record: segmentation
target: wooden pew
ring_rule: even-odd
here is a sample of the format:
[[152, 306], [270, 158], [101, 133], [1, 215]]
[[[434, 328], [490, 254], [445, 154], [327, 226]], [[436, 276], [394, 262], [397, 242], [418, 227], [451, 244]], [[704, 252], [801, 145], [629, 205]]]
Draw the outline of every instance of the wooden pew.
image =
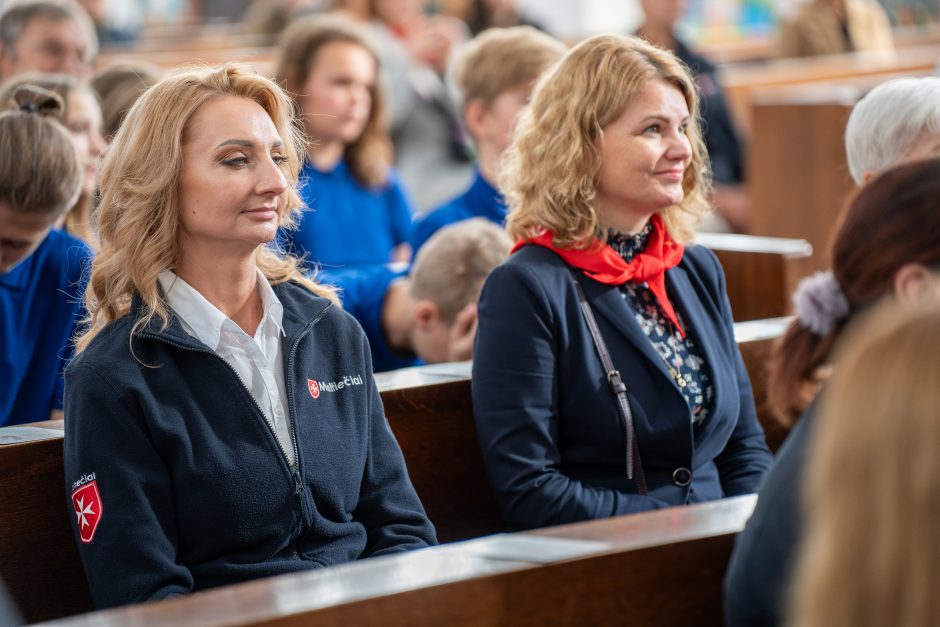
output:
[[763, 237], [730, 234], [700, 233], [696, 239], [697, 243], [706, 246], [715, 253], [723, 267], [726, 277], [726, 286], [735, 322], [781, 317], [791, 313], [791, 296], [798, 282], [813, 271], [813, 247], [806, 240]]
[[[63, 462], [61, 420], [0, 429], [0, 468], [0, 492], [3, 496], [3, 503], [0, 507], [0, 575], [27, 622], [51, 619], [87, 611], [93, 608], [85, 576], [71, 532]], [[54, 439], [41, 439], [28, 429], [47, 430], [54, 435]], [[25, 440], [17, 444], [6, 444], [19, 432]]]
[[793, 318], [784, 317], [780, 318], [735, 323], [735, 336], [751, 381], [757, 414], [765, 433], [765, 438], [771, 451], [776, 453], [788, 434], [790, 427], [779, 422], [770, 411], [767, 399], [767, 382], [770, 359], [775, 343], [784, 333]]
[[755, 128], [750, 147], [749, 165], [752, 206], [752, 232], [756, 235], [806, 239], [813, 247], [812, 267], [820, 269], [827, 265], [830, 238], [847, 197], [855, 187], [848, 170], [844, 144], [844, 130], [851, 110], [861, 95], [861, 90], [853, 87], [814, 86], [764, 92], [753, 105]]
[[[376, 376], [389, 422], [402, 449], [412, 481], [443, 543], [504, 531], [505, 526], [491, 492], [477, 438], [473, 417], [469, 361], [461, 364], [446, 364], [401, 370]], [[769, 448], [776, 452], [789, 431], [774, 418], [767, 406], [767, 365], [773, 345], [789, 323], [789, 318], [772, 319], [735, 323], [735, 335], [751, 380], [758, 416], [764, 428]], [[461, 498], [454, 498], [455, 490], [459, 492]]]
[[[504, 531], [505, 527], [489, 488], [473, 421], [468, 362], [411, 369], [376, 375], [388, 419], [403, 451], [412, 481], [443, 543]], [[71, 532], [65, 490], [61, 434], [56, 433], [53, 439], [38, 439], [31, 435], [20, 443], [0, 446], [0, 493], [11, 496], [0, 511], [0, 572], [28, 622], [48, 620], [91, 610], [90, 596]], [[776, 449], [786, 432], [761, 412], [766, 396], [762, 369], [774, 338], [782, 332], [787, 319], [736, 323], [736, 336], [751, 377], [758, 408], [771, 448]], [[0, 427], [0, 443], [16, 429]], [[61, 422], [39, 424], [61, 430]]]
[[164, 602], [139, 605], [80, 616], [56, 624], [63, 627], [132, 625], [136, 627], [183, 624], [200, 627], [334, 625], [381, 626], [494, 625], [637, 625], [718, 627], [721, 623], [721, 584], [734, 539], [749, 517], [757, 498], [747, 496], [716, 502], [545, 529], [534, 532], [502, 535], [313, 571], [230, 586]]
[[440, 542], [461, 540], [504, 531], [506, 527], [491, 491], [485, 470], [474, 424], [470, 380], [470, 362], [416, 368], [376, 375], [387, 417], [405, 457], [411, 479], [430, 519], [434, 522]]
[[757, 120], [752, 118], [751, 111], [752, 98], [755, 91], [764, 88], [811, 84], [824, 85], [852, 84], [861, 78], [876, 80], [878, 76], [885, 77], [904, 75], [925, 75], [933, 72], [940, 57], [940, 44], [927, 44], [902, 48], [894, 52], [862, 52], [803, 59], [784, 59], [725, 67], [722, 72], [722, 80], [733, 116], [746, 135], [758, 127]]
[[248, 64], [264, 75], [274, 72], [275, 50], [269, 47], [256, 47], [250, 46], [235, 48], [176, 49], [140, 52], [121, 50], [117, 50], [99, 55], [96, 67], [103, 68], [120, 63], [140, 63], [154, 65], [165, 72], [187, 66], [215, 66], [230, 62], [238, 62]]

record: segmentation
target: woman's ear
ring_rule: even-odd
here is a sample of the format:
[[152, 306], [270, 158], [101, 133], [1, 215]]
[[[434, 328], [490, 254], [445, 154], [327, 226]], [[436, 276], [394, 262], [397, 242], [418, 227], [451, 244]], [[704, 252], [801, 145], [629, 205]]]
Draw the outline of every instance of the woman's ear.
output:
[[899, 302], [906, 306], [920, 303], [930, 296], [940, 293], [940, 275], [922, 264], [913, 262], [903, 265], [896, 273], [894, 279], [894, 292]]
[[426, 299], [421, 299], [416, 303], [413, 314], [415, 326], [422, 331], [427, 331], [432, 329], [440, 320], [440, 314], [438, 306], [430, 300]]

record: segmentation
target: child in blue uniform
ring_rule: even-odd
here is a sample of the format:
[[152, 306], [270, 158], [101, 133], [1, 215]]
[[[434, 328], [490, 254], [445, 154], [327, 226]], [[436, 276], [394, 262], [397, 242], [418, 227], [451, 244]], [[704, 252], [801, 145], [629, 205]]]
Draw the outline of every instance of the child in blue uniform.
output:
[[481, 218], [475, 218], [442, 228], [422, 249], [410, 269], [403, 263], [321, 272], [317, 278], [337, 286], [345, 309], [357, 318], [369, 339], [375, 372], [431, 363], [471, 359], [472, 344], [476, 329], [476, 305], [480, 286], [490, 271], [508, 257], [511, 242], [502, 229]]
[[544, 71], [562, 57], [566, 48], [561, 42], [529, 26], [502, 29], [491, 29], [473, 39], [460, 51], [453, 77], [462, 99], [463, 122], [476, 145], [478, 156], [473, 184], [465, 192], [429, 213], [416, 224], [411, 246], [415, 252], [439, 229], [448, 224], [479, 216], [499, 225], [504, 224], [507, 208], [496, 186], [499, 159], [510, 142], [516, 118], [527, 102], [534, 83]]
[[308, 263], [333, 267], [406, 261], [411, 257], [409, 242], [412, 228], [412, 208], [392, 166], [391, 142], [384, 128], [384, 108], [377, 82], [379, 61], [364, 35], [352, 24], [335, 16], [305, 18], [294, 23], [285, 35], [277, 68], [277, 79], [293, 96], [310, 141], [300, 179], [302, 196], [307, 208], [296, 231], [284, 234], [288, 250]]
[[92, 254], [86, 244], [52, 227], [75, 202], [81, 187], [82, 173], [77, 154], [67, 131], [56, 119], [62, 112], [61, 100], [50, 92], [30, 86], [22, 86], [13, 92], [20, 109], [0, 114], [0, 426], [61, 418], [63, 384], [62, 373], [71, 351], [70, 340], [82, 310], [83, 271]]
[[388, 426], [373, 378], [368, 343], [357, 322], [340, 308], [332, 291], [303, 277], [294, 258], [280, 256], [268, 247], [280, 226], [288, 226], [302, 204], [293, 186], [300, 166], [299, 142], [292, 127], [289, 98], [271, 81], [240, 65], [182, 72], [155, 85], [134, 105], [105, 158], [97, 218], [100, 247], [89, 281], [90, 324], [67, 371], [64, 464], [74, 532], [95, 603], [103, 607], [160, 599], [246, 580], [321, 567], [433, 545], [436, 537], [409, 479], [400, 450]]

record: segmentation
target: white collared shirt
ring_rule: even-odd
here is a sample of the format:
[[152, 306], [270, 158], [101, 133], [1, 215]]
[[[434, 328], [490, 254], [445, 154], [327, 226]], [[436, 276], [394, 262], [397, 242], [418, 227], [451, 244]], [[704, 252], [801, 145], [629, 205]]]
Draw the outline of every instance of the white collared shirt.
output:
[[253, 338], [249, 335], [185, 281], [168, 269], [159, 274], [158, 279], [167, 303], [188, 333], [213, 350], [233, 368], [262, 411], [279, 442], [291, 467], [295, 464], [293, 446], [290, 435], [287, 397], [281, 344], [283, 307], [267, 280], [258, 269], [258, 290], [263, 306], [263, 315]]

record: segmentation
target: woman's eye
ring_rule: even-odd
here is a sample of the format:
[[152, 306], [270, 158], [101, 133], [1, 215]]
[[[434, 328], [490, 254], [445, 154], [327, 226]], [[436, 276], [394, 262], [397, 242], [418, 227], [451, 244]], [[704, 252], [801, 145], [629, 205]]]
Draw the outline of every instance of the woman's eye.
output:
[[282, 166], [287, 164], [289, 160], [287, 156], [281, 155], [272, 155], [272, 159], [277, 166]]
[[658, 124], [654, 124], [649, 126], [644, 129], [644, 133], [659, 133], [661, 129], [660, 125]]
[[235, 156], [223, 160], [222, 163], [227, 166], [235, 167], [239, 167], [247, 165], [248, 161], [247, 157], [243, 156]]

